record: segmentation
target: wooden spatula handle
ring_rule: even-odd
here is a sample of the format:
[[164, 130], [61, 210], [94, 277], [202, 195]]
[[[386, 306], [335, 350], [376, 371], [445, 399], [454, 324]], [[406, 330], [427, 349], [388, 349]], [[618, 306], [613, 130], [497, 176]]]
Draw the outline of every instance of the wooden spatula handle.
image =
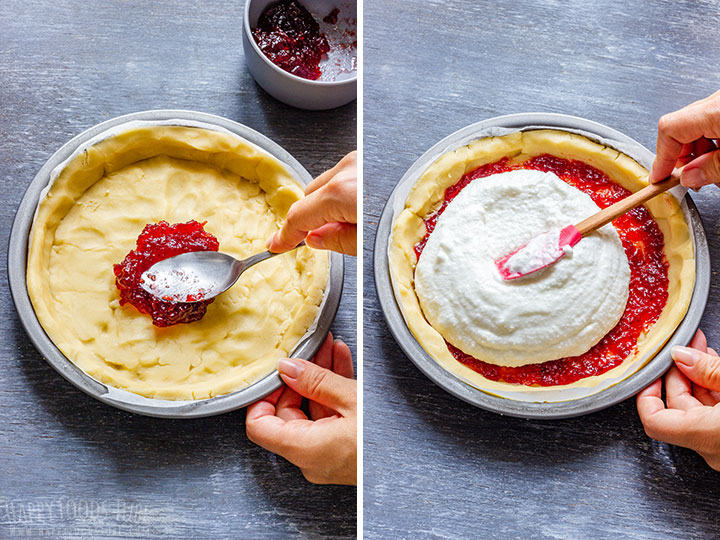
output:
[[617, 202], [589, 217], [575, 226], [583, 237], [591, 232], [609, 223], [621, 215], [632, 209], [644, 203], [654, 197], [676, 186], [680, 183], [680, 170], [675, 170], [673, 174], [663, 181], [654, 184], [650, 184], [622, 200]]

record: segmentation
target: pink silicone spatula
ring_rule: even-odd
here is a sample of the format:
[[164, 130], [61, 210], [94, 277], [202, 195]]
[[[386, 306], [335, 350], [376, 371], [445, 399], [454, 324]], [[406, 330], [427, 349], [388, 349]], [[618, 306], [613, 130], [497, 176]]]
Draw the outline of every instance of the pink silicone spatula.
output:
[[566, 249], [575, 246], [582, 238], [597, 229], [609, 223], [621, 215], [660, 194], [680, 184], [680, 169], [661, 182], [651, 184], [589, 217], [576, 225], [569, 225], [562, 229], [541, 234], [523, 246], [509, 254], [497, 259], [495, 263], [503, 280], [511, 280], [523, 277], [553, 264], [565, 254]]

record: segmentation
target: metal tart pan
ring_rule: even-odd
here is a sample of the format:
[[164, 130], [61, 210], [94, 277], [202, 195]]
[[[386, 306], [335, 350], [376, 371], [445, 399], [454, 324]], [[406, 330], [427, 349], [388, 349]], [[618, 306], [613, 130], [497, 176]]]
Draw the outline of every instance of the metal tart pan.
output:
[[403, 205], [409, 188], [439, 156], [479, 138], [535, 129], [556, 129], [578, 133], [627, 154], [646, 167], [650, 166], [654, 158], [652, 152], [625, 134], [604, 125], [582, 118], [567, 115], [547, 113], [521, 113], [492, 118], [463, 128], [440, 141], [419, 158], [407, 171], [392, 192], [380, 218], [374, 248], [374, 275], [379, 302], [390, 331], [409, 359], [433, 382], [451, 394], [473, 405], [499, 414], [524, 418], [557, 419], [579, 416], [605, 409], [632, 396], [665, 373], [672, 364], [670, 349], [676, 345], [686, 346], [697, 331], [708, 298], [711, 272], [709, 249], [700, 216], [690, 197], [686, 195], [681, 207], [693, 237], [696, 261], [695, 285], [691, 301], [686, 315], [669, 340], [648, 363], [631, 375], [614, 385], [595, 394], [571, 400], [554, 402], [522, 401], [499, 397], [473, 387], [441, 367], [421, 346], [408, 328], [394, 293], [388, 262], [388, 248], [395, 212]]
[[[28, 294], [26, 282], [26, 271], [29, 236], [37, 206], [51, 180], [52, 172], [78, 150], [119, 131], [137, 122], [155, 124], [201, 127], [234, 133], [270, 154], [286, 165], [292, 174], [305, 185], [313, 179], [304, 167], [283, 148], [263, 135], [241, 124], [219, 116], [187, 110], [154, 110], [129, 114], [111, 119], [94, 126], [73, 138], [53, 154], [39, 171], [27, 189], [15, 216], [8, 247], [8, 271], [11, 294], [21, 321], [31, 341], [49, 364], [63, 377], [85, 393], [116, 408], [148, 416], [180, 419], [211, 416], [239, 409], [264, 397], [281, 387], [282, 381], [276, 370], [250, 386], [232, 393], [207, 399], [177, 401], [148, 398], [100, 382], [89, 376], [64, 356], [47, 335], [37, 318]], [[342, 255], [331, 252], [329, 279], [321, 309], [314, 325], [293, 351], [293, 356], [306, 359], [312, 358], [324, 340], [337, 312], [343, 287], [344, 268]]]

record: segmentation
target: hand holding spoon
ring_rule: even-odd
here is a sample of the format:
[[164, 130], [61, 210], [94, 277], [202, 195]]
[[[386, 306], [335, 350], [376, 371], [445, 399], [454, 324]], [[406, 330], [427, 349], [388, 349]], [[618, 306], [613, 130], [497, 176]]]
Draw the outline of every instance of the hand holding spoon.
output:
[[[178, 255], [156, 263], [141, 275], [141, 288], [162, 300], [177, 302], [196, 302], [210, 299], [229, 289], [245, 270], [262, 261], [287, 252], [280, 253], [264, 252], [239, 260], [227, 254], [213, 251], [198, 251]], [[296, 249], [305, 245], [304, 241], [292, 249]]]
[[570, 225], [560, 230], [556, 230], [544, 233], [534, 238], [527, 244], [495, 261], [497, 267], [503, 280], [513, 280], [538, 271], [554, 263], [562, 257], [568, 249], [574, 246], [584, 237], [630, 210], [641, 205], [656, 196], [680, 184], [680, 168], [670, 176], [661, 182], [649, 185], [587, 218], [576, 225]]

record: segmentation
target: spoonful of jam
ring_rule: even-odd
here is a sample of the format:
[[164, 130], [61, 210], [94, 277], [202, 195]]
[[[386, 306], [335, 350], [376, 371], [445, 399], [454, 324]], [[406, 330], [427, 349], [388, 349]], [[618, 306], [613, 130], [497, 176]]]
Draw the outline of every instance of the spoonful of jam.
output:
[[[155, 297], [168, 302], [190, 303], [205, 302], [228, 290], [248, 268], [260, 262], [284, 253], [262, 252], [241, 260], [236, 259], [230, 255], [216, 251], [195, 251], [177, 255], [157, 262], [142, 274], [140, 284], [143, 289]], [[301, 242], [294, 249], [304, 246], [306, 242]]]

